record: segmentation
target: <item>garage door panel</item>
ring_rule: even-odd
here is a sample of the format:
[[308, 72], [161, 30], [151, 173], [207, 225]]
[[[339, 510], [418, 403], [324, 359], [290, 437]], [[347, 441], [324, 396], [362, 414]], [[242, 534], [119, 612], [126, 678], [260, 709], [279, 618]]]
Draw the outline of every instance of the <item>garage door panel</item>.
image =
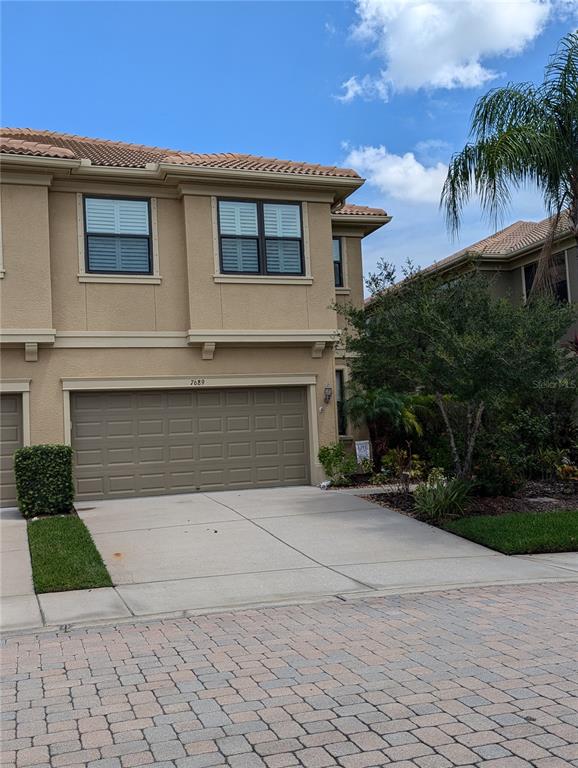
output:
[[242, 388], [225, 390], [199, 390], [80, 393], [72, 396], [71, 407], [78, 493], [79, 498], [141, 495], [304, 483], [308, 482], [308, 446], [305, 390], [284, 388]]
[[13, 468], [13, 453], [23, 445], [22, 410], [22, 395], [18, 393], [2, 393], [0, 397], [0, 443], [1, 447], [0, 456], [0, 506], [7, 507], [16, 506], [16, 487]]
[[222, 393], [218, 390], [199, 390], [195, 391], [196, 399], [196, 405], [198, 409], [213, 408], [215, 407], [220, 408], [222, 405]]
[[278, 428], [277, 423], [277, 415], [257, 415], [254, 419], [254, 428], [260, 431], [275, 430]]
[[137, 461], [142, 464], [154, 462], [163, 462], [165, 459], [165, 448], [160, 446], [158, 447], [142, 447], [137, 450]]
[[275, 389], [265, 388], [264, 389], [254, 390], [254, 402], [257, 407], [262, 406], [267, 406], [276, 405], [278, 401], [277, 393]]
[[281, 414], [281, 429], [285, 431], [286, 430], [297, 430], [302, 431], [305, 427], [305, 419], [303, 415], [297, 414]]
[[241, 407], [249, 407], [250, 403], [250, 391], [241, 389], [239, 390], [230, 390], [225, 392], [225, 406], [230, 407], [234, 406]]
[[226, 422], [226, 429], [228, 433], [235, 432], [249, 432], [251, 429], [251, 419], [249, 415], [244, 415], [242, 416], [237, 416], [227, 417]]

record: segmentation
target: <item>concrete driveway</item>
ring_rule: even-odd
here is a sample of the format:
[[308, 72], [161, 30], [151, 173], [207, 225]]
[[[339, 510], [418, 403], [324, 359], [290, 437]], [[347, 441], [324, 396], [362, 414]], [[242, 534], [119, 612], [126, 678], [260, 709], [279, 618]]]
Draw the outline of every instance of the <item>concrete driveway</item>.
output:
[[[108, 613], [122, 609], [137, 616], [289, 600], [300, 601], [327, 596], [349, 596], [371, 592], [395, 592], [453, 586], [578, 579], [578, 558], [558, 562], [507, 557], [341, 491], [324, 491], [309, 487], [220, 492], [84, 503], [77, 507], [106, 563], [117, 591]], [[41, 597], [44, 615], [62, 617], [63, 595]]]

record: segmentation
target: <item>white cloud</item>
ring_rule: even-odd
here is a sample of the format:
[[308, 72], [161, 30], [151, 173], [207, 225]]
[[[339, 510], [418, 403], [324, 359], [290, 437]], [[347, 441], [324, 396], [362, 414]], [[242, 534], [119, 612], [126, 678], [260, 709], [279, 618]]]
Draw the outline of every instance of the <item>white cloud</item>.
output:
[[483, 63], [490, 57], [518, 55], [540, 34], [550, 16], [564, 8], [576, 6], [577, 0], [411, 0], [356, 0], [358, 20], [353, 32], [354, 38], [373, 47], [374, 52], [386, 65], [379, 73], [359, 77], [354, 75], [344, 83], [343, 101], [350, 101], [356, 97], [388, 99], [392, 90], [416, 90], [422, 88], [466, 88], [480, 86], [498, 75]]
[[412, 203], [439, 204], [441, 190], [447, 173], [447, 165], [441, 162], [430, 165], [424, 165], [418, 160], [413, 152], [408, 152], [403, 155], [389, 153], [384, 146], [365, 146], [351, 149], [345, 162], [357, 170], [368, 179], [368, 182], [388, 198]]
[[451, 154], [451, 144], [446, 141], [438, 139], [429, 139], [418, 142], [414, 148], [416, 155], [421, 162], [431, 165], [447, 157]]

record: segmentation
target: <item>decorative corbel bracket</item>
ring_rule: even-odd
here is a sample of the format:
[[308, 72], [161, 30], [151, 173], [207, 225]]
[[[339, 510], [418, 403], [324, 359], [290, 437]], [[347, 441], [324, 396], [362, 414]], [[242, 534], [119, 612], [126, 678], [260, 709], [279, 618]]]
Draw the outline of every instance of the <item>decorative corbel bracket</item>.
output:
[[34, 342], [26, 342], [24, 346], [24, 357], [26, 362], [36, 362], [38, 359], [38, 343]]
[[202, 346], [202, 360], [213, 360], [216, 346], [216, 342], [204, 342]]
[[324, 350], [326, 346], [326, 341], [317, 341], [312, 344], [311, 354], [312, 358], [321, 358]]

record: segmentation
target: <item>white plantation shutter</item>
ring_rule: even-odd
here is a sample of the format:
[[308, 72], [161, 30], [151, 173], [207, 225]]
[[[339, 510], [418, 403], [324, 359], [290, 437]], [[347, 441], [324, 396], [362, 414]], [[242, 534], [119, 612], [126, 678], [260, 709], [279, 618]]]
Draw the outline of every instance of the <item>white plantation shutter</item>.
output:
[[149, 273], [149, 250], [148, 239], [141, 238], [102, 237], [88, 235], [89, 270], [96, 272], [108, 272]]
[[92, 272], [107, 273], [150, 273], [149, 205], [147, 200], [92, 198], [86, 197], [85, 202], [88, 270]]
[[124, 234], [149, 235], [148, 201], [144, 200], [130, 200], [95, 198], [85, 198], [86, 210], [86, 222], [87, 232], [91, 234]]
[[301, 255], [300, 242], [295, 240], [268, 240], [266, 244], [267, 266], [268, 272], [298, 274], [301, 272]]
[[289, 204], [275, 204], [265, 203], [263, 207], [265, 230], [265, 237], [298, 238], [302, 237], [301, 236], [300, 206]]
[[220, 235], [254, 236], [258, 236], [257, 209], [256, 203], [229, 201], [219, 201]]
[[222, 238], [222, 269], [226, 272], [245, 272], [258, 273], [259, 269], [258, 258], [258, 247], [257, 240], [236, 238]]

